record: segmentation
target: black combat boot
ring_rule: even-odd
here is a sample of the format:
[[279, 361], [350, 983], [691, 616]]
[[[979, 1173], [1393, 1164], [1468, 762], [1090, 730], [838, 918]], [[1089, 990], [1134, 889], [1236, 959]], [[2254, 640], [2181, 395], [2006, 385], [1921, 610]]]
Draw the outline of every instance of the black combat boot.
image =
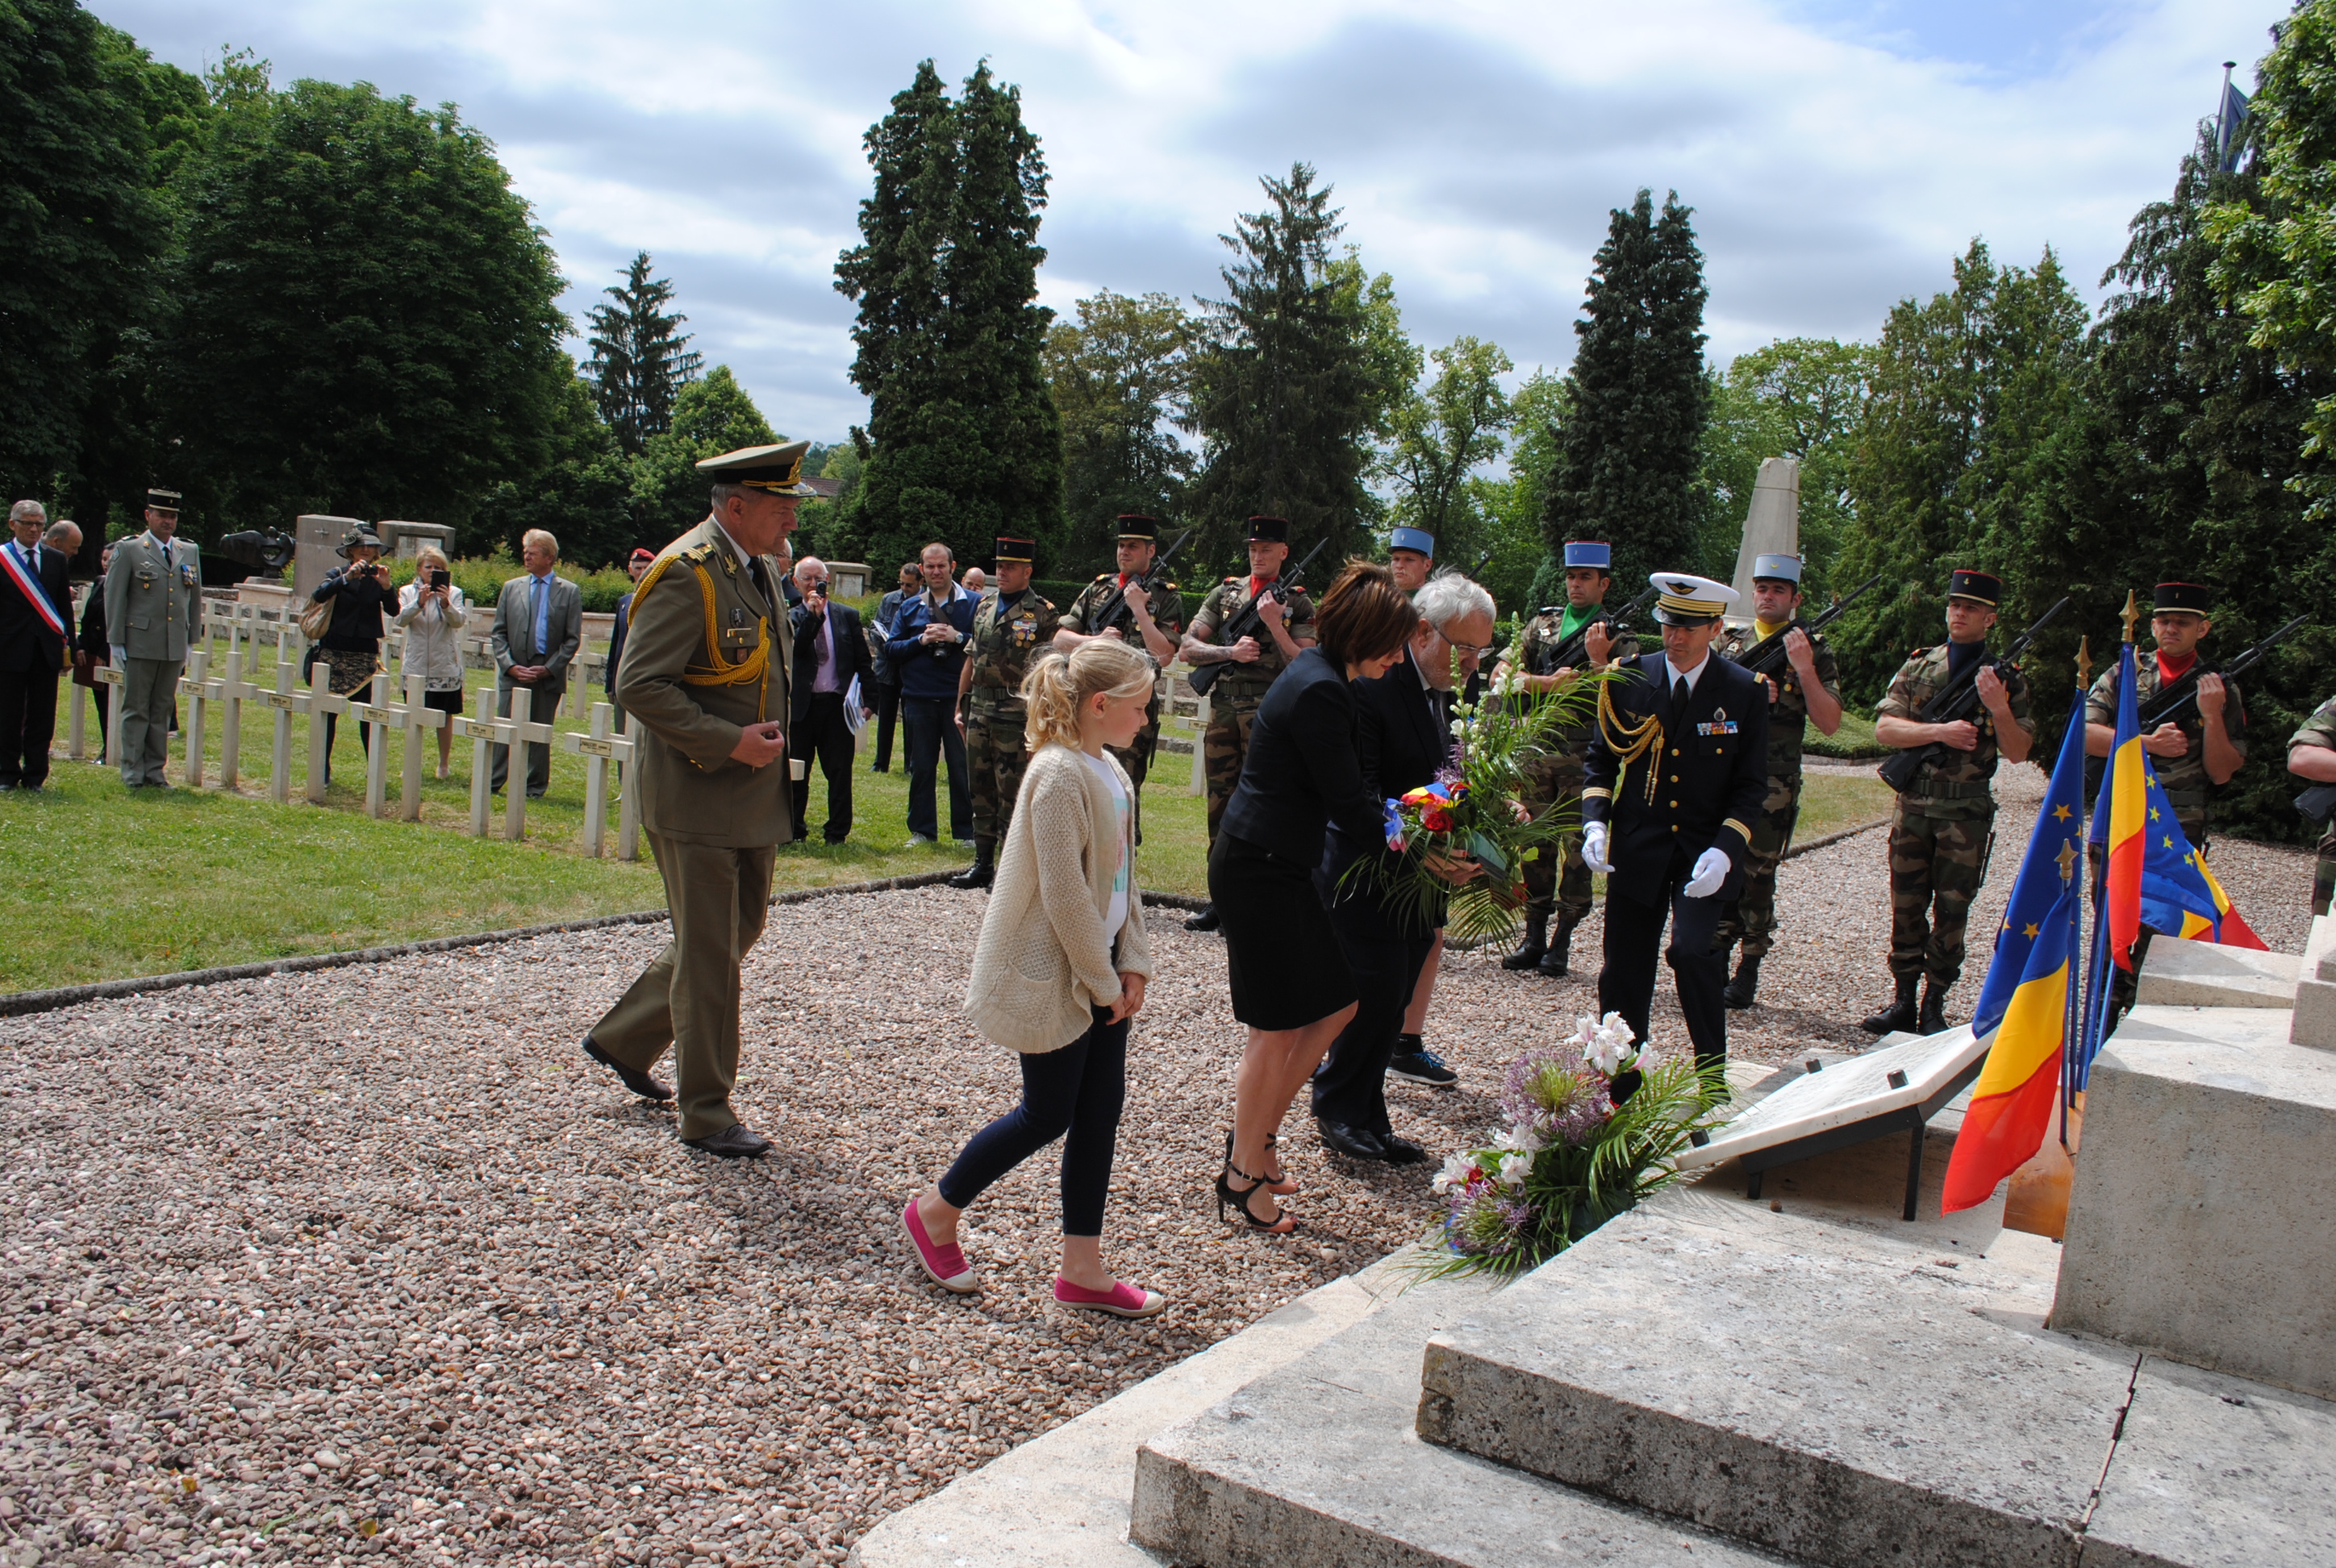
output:
[[1537, 966], [1537, 972], [1545, 978], [1561, 979], [1569, 977], [1571, 939], [1582, 917], [1561, 911], [1556, 930]]
[[977, 890], [990, 887], [995, 878], [994, 858], [997, 841], [989, 837], [976, 837], [976, 862], [966, 871], [948, 880], [948, 885], [961, 890]]
[[1860, 1027], [1869, 1033], [1878, 1035], [1913, 1030], [1918, 1018], [1917, 991], [1920, 979], [1919, 975], [1895, 976], [1895, 995], [1893, 1002], [1861, 1021]]
[[1951, 987], [1930, 981], [1924, 985], [1918, 1022], [1914, 1027], [1917, 1033], [1927, 1036], [1944, 1032], [1948, 1027], [1943, 1009], [1946, 993]]
[[1509, 971], [1520, 971], [1533, 969], [1538, 966], [1545, 950], [1548, 917], [1546, 911], [1528, 911], [1524, 940], [1519, 949], [1501, 960], [1501, 968]]
[[1188, 918], [1183, 923], [1185, 930], [1195, 932], [1213, 932], [1220, 929], [1219, 917], [1212, 901], [1197, 913]]
[[1723, 1002], [1728, 1008], [1737, 1010], [1747, 1009], [1755, 1005], [1759, 970], [1763, 956], [1746, 953], [1740, 957], [1735, 976], [1723, 991]]

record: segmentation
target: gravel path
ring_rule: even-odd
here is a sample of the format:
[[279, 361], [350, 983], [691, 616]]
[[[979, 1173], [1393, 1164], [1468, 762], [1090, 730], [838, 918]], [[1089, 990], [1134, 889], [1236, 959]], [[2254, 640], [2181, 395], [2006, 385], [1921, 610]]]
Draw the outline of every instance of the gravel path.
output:
[[[1426, 1170], [1357, 1166], [1294, 1131], [1286, 1152], [1306, 1229], [1271, 1241], [1222, 1227], [1207, 1189], [1227, 1120], [1237, 1034], [1223, 1008], [1222, 947], [1157, 911], [1163, 972], [1139, 1026], [1107, 1241], [1114, 1263], [1176, 1303], [1148, 1325], [1073, 1319], [1045, 1302], [1058, 1223], [1050, 1163], [1026, 1166], [969, 1216], [968, 1244], [989, 1287], [970, 1302], [942, 1299], [911, 1272], [894, 1229], [899, 1203], [1015, 1092], [1014, 1062], [966, 1029], [956, 1008], [983, 898], [925, 888], [827, 900], [779, 911], [751, 971], [742, 1114], [781, 1148], [760, 1164], [723, 1164], [679, 1146], [668, 1115], [641, 1107], [574, 1052], [581, 1031], [665, 938], [657, 926], [589, 933], [107, 1002], [0, 1025], [0, 1116], [13, 1170], [0, 1191], [0, 1561], [184, 1563], [399, 1559], [509, 1563], [835, 1562], [873, 1519], [1417, 1234], [1434, 1210]], [[1864, 833], [1786, 864], [1784, 936], [1759, 1008], [1738, 1023], [1739, 1055], [1865, 1043], [1853, 1022], [1881, 994], [1887, 917], [1879, 833]], [[1508, 976], [1490, 952], [1452, 956], [1430, 1035], [1465, 1075], [1459, 1092], [1396, 1091], [1398, 1124], [1438, 1151], [1491, 1125], [1504, 1062], [1591, 1007], [1591, 984]], [[2273, 945], [2299, 947], [2307, 855], [2234, 842], [2215, 852], [2226, 886]], [[2018, 861], [2014, 805], [1981, 918], [1990, 925]], [[2040, 775], [2020, 769], [2006, 792], [2032, 813]], [[1576, 951], [1594, 969], [1595, 922]]]

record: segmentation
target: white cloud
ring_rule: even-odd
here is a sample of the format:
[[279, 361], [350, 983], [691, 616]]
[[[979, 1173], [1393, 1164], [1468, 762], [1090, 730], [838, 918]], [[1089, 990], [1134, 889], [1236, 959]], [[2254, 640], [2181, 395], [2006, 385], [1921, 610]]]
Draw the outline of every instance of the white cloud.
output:
[[1789, 333], [1869, 336], [1895, 298], [1943, 287], [1951, 258], [1981, 235], [2002, 259], [2030, 262], [2049, 242], [2087, 289], [2121, 249], [2127, 218], [2163, 193], [2215, 93], [2220, 60], [2256, 58], [2282, 0], [2023, 3], [2019, 0], [1684, 0], [1631, 6], [1470, 2], [1425, 10], [1368, 0], [1190, 0], [1176, 5], [1003, 0], [957, 5], [702, 4], [649, 9], [609, 0], [98, 0], [100, 14], [164, 57], [194, 68], [225, 39], [272, 58], [279, 75], [372, 80], [385, 92], [454, 101], [494, 140], [560, 249], [579, 313], [638, 248], [672, 277], [710, 362], [731, 362], [781, 430], [833, 438], [865, 412], [848, 382], [851, 307], [829, 285], [868, 181], [859, 138], [926, 55], [953, 82], [982, 57], [1021, 91], [1053, 173], [1041, 297], [1058, 307], [1099, 287], [1209, 295], [1233, 213], [1258, 205], [1257, 177], [1305, 158], [1333, 185], [1368, 265], [1391, 273], [1413, 333], [1433, 342], [1465, 332], [1498, 340], [1523, 367], [1571, 356], [1572, 316], [1610, 207], [1674, 187], [1697, 210], [1711, 287], [1708, 330], [1721, 357]]

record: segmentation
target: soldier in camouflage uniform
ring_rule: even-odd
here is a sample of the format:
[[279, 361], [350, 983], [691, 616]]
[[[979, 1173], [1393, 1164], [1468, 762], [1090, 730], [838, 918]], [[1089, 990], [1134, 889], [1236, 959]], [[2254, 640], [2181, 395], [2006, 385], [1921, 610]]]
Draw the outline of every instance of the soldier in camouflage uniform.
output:
[[[1289, 554], [1287, 521], [1277, 517], [1253, 516], [1249, 521], [1250, 574], [1227, 579], [1207, 595], [1181, 642], [1180, 656], [1188, 665], [1226, 664], [1208, 694], [1210, 719], [1202, 739], [1208, 838], [1212, 846], [1225, 808], [1239, 780], [1255, 714], [1272, 681], [1304, 648], [1312, 646], [1314, 608], [1301, 588], [1292, 584], [1286, 603], [1265, 590], [1277, 583]], [[1259, 606], [1259, 632], [1227, 641], [1225, 631], [1252, 600]], [[1218, 929], [1212, 906], [1185, 921], [1187, 930], [1205, 931]]]
[[[2336, 696], [2321, 703], [2296, 731], [2289, 742], [2288, 765], [2290, 773], [2313, 784], [2336, 784]], [[2331, 814], [2318, 844], [2312, 909], [2314, 915], [2329, 913], [2331, 906], [2331, 893], [2336, 893], [2336, 814]]]
[[[1182, 597], [1174, 581], [1162, 581], [1153, 594], [1147, 594], [1138, 581], [1152, 570], [1157, 552], [1158, 521], [1141, 514], [1124, 514], [1116, 519], [1116, 571], [1100, 574], [1081, 591], [1063, 617], [1053, 643], [1066, 655], [1098, 636], [1114, 635], [1152, 659], [1157, 670], [1174, 662], [1183, 623]], [[1141, 793], [1157, 745], [1162, 710], [1156, 687], [1143, 729], [1130, 748], [1106, 747], [1126, 771], [1134, 788], [1133, 813], [1135, 839], [1141, 844]], [[1122, 598], [1108, 627], [1095, 624], [1107, 602]]]
[[1740, 664], [1774, 637], [1785, 638], [1782, 662], [1772, 653], [1760, 661], [1769, 699], [1768, 790], [1761, 815], [1753, 824], [1744, 890], [1722, 914], [1716, 939], [1721, 954], [1741, 937], [1741, 961], [1722, 997], [1728, 1008], [1740, 1010], [1755, 1004], [1760, 963], [1774, 944], [1776, 878], [1796, 823], [1806, 726], [1811, 720], [1827, 736], [1838, 730], [1842, 716], [1837, 663], [1829, 648], [1799, 621], [1801, 560], [1788, 554], [1757, 555], [1753, 578], [1754, 622], [1722, 635], [1713, 651]]
[[1006, 836], [1027, 759], [1024, 735], [1025, 703], [1019, 692], [1031, 658], [1052, 646], [1059, 622], [1054, 605], [1029, 587], [1033, 563], [1033, 541], [1002, 537], [997, 540], [996, 586], [982, 596], [968, 638], [971, 650], [959, 677], [960, 723], [966, 737], [977, 858], [973, 867], [949, 881], [951, 887], [982, 889], [994, 881], [997, 849]]
[[[1947, 748], [1942, 757], [1923, 767], [1898, 802], [1888, 841], [1893, 935], [1889, 962], [1895, 986], [1894, 1000], [1862, 1021], [1862, 1027], [1874, 1034], [1912, 1029], [1929, 1035], [1945, 1029], [1943, 1001], [1962, 969], [1968, 909], [1985, 880], [1996, 807], [1990, 785], [2000, 755], [2015, 763], [2026, 760], [2034, 739], [2028, 685], [2016, 669], [2005, 679], [1988, 667], [1974, 677], [1981, 709], [1975, 719], [1936, 724], [1922, 722], [1919, 713], [1970, 662], [1984, 658], [1986, 638], [1995, 624], [2001, 584], [1992, 574], [1959, 569], [1951, 574], [1946, 618], [1949, 642], [1916, 650], [1894, 677], [1877, 712], [1876, 738], [1883, 745], [1904, 750], [1937, 743]], [[1915, 993], [1924, 979], [1919, 1012]]]
[[[1563, 545], [1567, 603], [1544, 609], [1526, 624], [1494, 671], [1496, 683], [1514, 672], [1522, 690], [1561, 690], [1573, 680], [1577, 669], [1638, 658], [1640, 650], [1635, 636], [1612, 637], [1611, 621], [1600, 620], [1611, 582], [1611, 547], [1603, 541], [1575, 541]], [[1544, 854], [1526, 863], [1523, 873], [1529, 899], [1524, 944], [1502, 960], [1502, 968], [1562, 979], [1569, 974], [1571, 936], [1592, 907], [1592, 877], [1582, 856], [1578, 836], [1564, 842], [1562, 871], [1553, 856]], [[1596, 726], [1593, 715], [1557, 731], [1558, 746], [1529, 765], [1524, 803], [1538, 815], [1553, 804], [1573, 805], [1581, 791], [1584, 755]], [[1566, 642], [1588, 628], [1563, 664], [1556, 662]], [[1558, 920], [1553, 937], [1547, 930], [1553, 907]]]

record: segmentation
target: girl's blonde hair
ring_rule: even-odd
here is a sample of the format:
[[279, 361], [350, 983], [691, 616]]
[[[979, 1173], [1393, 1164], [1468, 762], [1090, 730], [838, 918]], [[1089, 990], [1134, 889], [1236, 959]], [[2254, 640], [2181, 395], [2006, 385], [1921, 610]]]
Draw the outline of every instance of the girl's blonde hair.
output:
[[1098, 693], [1126, 700], [1151, 692], [1154, 677], [1153, 661], [1114, 635], [1087, 641], [1067, 657], [1054, 648], [1045, 651], [1027, 671], [1020, 691], [1026, 704], [1026, 744], [1031, 751], [1052, 742], [1076, 748], [1079, 743], [1078, 713]]

